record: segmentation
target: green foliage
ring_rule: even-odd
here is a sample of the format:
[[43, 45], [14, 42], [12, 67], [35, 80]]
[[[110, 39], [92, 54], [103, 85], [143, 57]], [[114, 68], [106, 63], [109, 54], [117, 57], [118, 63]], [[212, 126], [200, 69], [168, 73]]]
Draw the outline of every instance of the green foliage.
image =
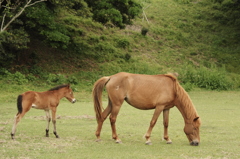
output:
[[28, 19], [27, 23], [26, 21], [27, 26], [33, 29], [33, 28], [39, 31], [40, 35], [42, 35], [47, 43], [54, 48], [61, 48], [66, 49], [70, 41], [70, 37], [67, 34], [67, 28], [63, 25], [62, 24], [55, 21], [55, 16], [51, 10], [47, 8], [45, 4], [43, 2], [43, 4], [29, 8], [28, 9], [26, 13], [26, 16]]
[[0, 33], [0, 66], [3, 67], [9, 67], [9, 66], [12, 62], [19, 51], [27, 48], [27, 43], [30, 41], [28, 35], [22, 27], [21, 28], [9, 30], [8, 32], [6, 31]]
[[53, 74], [51, 73], [46, 76], [45, 77], [46, 80], [48, 84], [65, 84], [63, 83], [76, 84], [74, 85], [78, 84], [78, 81], [76, 77], [75, 76], [71, 76], [67, 77], [65, 75], [61, 74]]
[[141, 31], [141, 33], [143, 36], [147, 36], [146, 35], [149, 30], [147, 28], [143, 27]]
[[60, 74], [52, 74], [50, 73], [47, 77], [46, 81], [50, 84], [57, 83], [58, 84], [62, 84], [66, 82], [66, 79], [64, 75]]
[[94, 20], [98, 21], [104, 24], [105, 24], [109, 23], [117, 26], [118, 27], [123, 28], [125, 24], [131, 24], [131, 20], [135, 18], [140, 12], [141, 11], [141, 7], [140, 4], [139, 4], [133, 0], [114, 0], [116, 1], [109, 0], [97, 1], [89, 0], [85, 0], [88, 4], [89, 7], [93, 8], [93, 16]]
[[125, 48], [123, 49], [129, 48], [130, 44], [131, 43], [127, 40], [129, 39], [117, 39], [117, 46], [121, 48]]
[[181, 82], [188, 87], [192, 87], [191, 86], [190, 84], [194, 84], [196, 86], [200, 88], [205, 88], [211, 90], [232, 90], [235, 85], [233, 80], [229, 78], [228, 77], [225, 68], [219, 69], [214, 66], [209, 67], [211, 68], [202, 67], [202, 66], [198, 68], [193, 67], [190, 65], [186, 66], [185, 65], [185, 69], [179, 71], [180, 76], [179, 78]]
[[25, 75], [17, 71], [18, 72], [13, 73], [13, 74], [9, 72], [4, 72], [6, 73], [6, 77], [5, 81], [6, 81], [12, 84], [16, 84], [20, 85], [28, 83], [28, 80]]

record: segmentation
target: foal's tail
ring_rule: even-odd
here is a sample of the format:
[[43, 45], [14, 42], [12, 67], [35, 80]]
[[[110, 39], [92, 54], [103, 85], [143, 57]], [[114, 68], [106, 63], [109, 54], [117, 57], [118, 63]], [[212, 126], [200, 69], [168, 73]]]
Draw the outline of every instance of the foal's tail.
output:
[[104, 109], [102, 105], [102, 92], [105, 86], [110, 79], [110, 77], [103, 77], [101, 78], [95, 82], [92, 92], [94, 105], [94, 109], [96, 114], [97, 121], [99, 121], [102, 117], [102, 110]]
[[22, 112], [22, 95], [19, 95], [17, 99], [17, 102], [18, 114], [21, 114]]

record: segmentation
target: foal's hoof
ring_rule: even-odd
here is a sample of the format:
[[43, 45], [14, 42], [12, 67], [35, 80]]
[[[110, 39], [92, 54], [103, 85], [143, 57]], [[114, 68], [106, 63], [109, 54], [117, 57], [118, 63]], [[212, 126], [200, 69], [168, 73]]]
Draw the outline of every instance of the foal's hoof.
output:
[[147, 141], [146, 140], [145, 145], [152, 145], [152, 142], [151, 141]]
[[100, 142], [102, 140], [100, 139], [96, 139], [95, 142]]
[[14, 139], [15, 141], [14, 134], [11, 133], [11, 137], [13, 141]]
[[115, 143], [120, 144], [123, 142], [120, 140], [116, 140]]

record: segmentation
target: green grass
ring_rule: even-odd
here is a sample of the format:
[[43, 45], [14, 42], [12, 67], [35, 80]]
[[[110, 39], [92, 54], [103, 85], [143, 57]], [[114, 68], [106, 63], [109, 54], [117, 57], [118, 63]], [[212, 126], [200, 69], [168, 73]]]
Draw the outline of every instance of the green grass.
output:
[[183, 131], [184, 124], [183, 119], [179, 111], [175, 108], [171, 109], [170, 114], [170, 118], [169, 135], [174, 143], [168, 145], [162, 139], [163, 134], [162, 117], [161, 115], [153, 130], [151, 139], [154, 145], [147, 146], [143, 137], [147, 130], [154, 110], [138, 110], [124, 103], [119, 114], [117, 121], [117, 131], [123, 143], [117, 145], [111, 138], [111, 130], [109, 120], [104, 123], [101, 136], [102, 140], [100, 143], [95, 142], [95, 132], [97, 124], [94, 115], [93, 105], [89, 93], [74, 93], [78, 100], [74, 105], [62, 99], [57, 112], [57, 130], [60, 138], [56, 139], [52, 132], [52, 124], [50, 128], [51, 133], [49, 138], [44, 137], [46, 124], [44, 111], [31, 109], [18, 125], [16, 135], [16, 141], [11, 141], [10, 136], [11, 129], [13, 122], [13, 118], [16, 113], [16, 103], [10, 100], [11, 102], [4, 101], [0, 103], [1, 110], [0, 119], [0, 158], [92, 158], [103, 158], [107, 159], [118, 158], [134, 158], [138, 159], [153, 158], [240, 158], [239, 130], [240, 121], [238, 120], [240, 111], [239, 107], [240, 99], [240, 92], [234, 91], [219, 92], [213, 91], [201, 91], [197, 90], [189, 93], [192, 100], [202, 120], [202, 125], [200, 130], [201, 140], [200, 146], [194, 147], [189, 145], [188, 141]]

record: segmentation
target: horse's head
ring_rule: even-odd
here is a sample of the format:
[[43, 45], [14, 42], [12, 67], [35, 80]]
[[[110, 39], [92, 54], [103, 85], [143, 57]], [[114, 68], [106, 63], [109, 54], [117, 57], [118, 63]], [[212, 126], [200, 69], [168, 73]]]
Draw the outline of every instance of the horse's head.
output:
[[197, 146], [199, 145], [200, 141], [200, 136], [199, 131], [201, 123], [200, 118], [198, 117], [196, 117], [193, 121], [192, 123], [186, 123], [184, 129], [184, 131], [188, 139], [189, 139], [190, 145]]
[[76, 101], [76, 99], [74, 97], [72, 89], [71, 90], [69, 83], [67, 87], [66, 86], [67, 89], [65, 93], [65, 97], [72, 103], [75, 103]]

